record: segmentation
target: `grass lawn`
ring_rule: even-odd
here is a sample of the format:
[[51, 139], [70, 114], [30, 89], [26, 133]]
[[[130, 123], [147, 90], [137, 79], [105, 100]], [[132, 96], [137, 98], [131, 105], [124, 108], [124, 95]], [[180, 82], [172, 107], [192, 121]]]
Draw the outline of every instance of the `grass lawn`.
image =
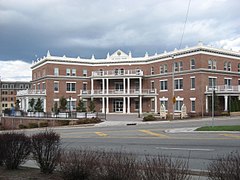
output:
[[240, 131], [240, 125], [233, 125], [231, 126], [207, 126], [201, 127], [196, 129], [195, 131]]

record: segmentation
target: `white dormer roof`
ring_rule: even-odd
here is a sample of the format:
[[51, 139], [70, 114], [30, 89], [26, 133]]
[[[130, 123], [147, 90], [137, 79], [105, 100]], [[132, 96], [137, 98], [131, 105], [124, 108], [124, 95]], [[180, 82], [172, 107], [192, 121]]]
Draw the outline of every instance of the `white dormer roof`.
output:
[[111, 60], [119, 60], [130, 59], [130, 58], [127, 54], [120, 50], [118, 50], [112, 54], [109, 58]]

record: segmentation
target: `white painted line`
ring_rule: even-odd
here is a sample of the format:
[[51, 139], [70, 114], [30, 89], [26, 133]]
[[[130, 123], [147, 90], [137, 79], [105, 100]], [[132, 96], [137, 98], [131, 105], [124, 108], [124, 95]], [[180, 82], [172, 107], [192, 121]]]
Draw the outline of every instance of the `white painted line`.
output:
[[214, 151], [214, 149], [201, 149], [187, 148], [175, 148], [161, 147], [156, 147], [156, 149], [170, 150], [174, 150], [189, 151]]

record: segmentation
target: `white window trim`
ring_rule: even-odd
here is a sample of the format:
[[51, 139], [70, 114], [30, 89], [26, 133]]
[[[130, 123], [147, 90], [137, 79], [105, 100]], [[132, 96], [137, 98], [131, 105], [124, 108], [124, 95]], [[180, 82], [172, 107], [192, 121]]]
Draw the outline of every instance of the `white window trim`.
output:
[[164, 89], [165, 90], [161, 90], [161, 81], [165, 81], [168, 82], [168, 79], [161, 79], [163, 80], [158, 80], [160, 81], [159, 86], [160, 84], [159, 89], [160, 87], [160, 92], [164, 92], [168, 91], [168, 87], [166, 90]]
[[59, 92], [59, 81], [54, 81], [54, 85], [56, 83], [58, 83], [58, 91], [53, 90], [55, 91], [53, 92]]
[[[190, 79], [191, 81], [191, 85], [190, 83], [191, 87], [190, 90], [195, 90], [196, 86], [196, 80], [195, 76], [191, 76]], [[192, 80], [191, 79], [195, 78], [193, 79], [195, 79], [195, 88], [192, 88]]]
[[183, 91], [183, 89], [175, 89], [175, 80], [181, 80], [182, 79], [183, 81], [183, 78], [175, 78], [174, 81], [174, 91]]
[[72, 83], [70, 84], [74, 83], [75, 85], [75, 91], [67, 91], [66, 89], [66, 93], [76, 93], [76, 84], [78, 83], [74, 82], [66, 82], [66, 87], [67, 85], [67, 83]]

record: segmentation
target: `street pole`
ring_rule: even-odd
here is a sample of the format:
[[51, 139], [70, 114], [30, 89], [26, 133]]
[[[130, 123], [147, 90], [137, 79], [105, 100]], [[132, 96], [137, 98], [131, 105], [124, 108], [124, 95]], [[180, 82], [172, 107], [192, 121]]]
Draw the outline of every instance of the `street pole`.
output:
[[213, 86], [212, 93], [212, 128], [214, 125], [214, 88]]
[[175, 105], [175, 100], [174, 85], [174, 70], [175, 72], [174, 65], [174, 56], [172, 55], [173, 62], [172, 71], [172, 104], [173, 102], [172, 109], [173, 107], [172, 113], [173, 113], [172, 118], [174, 121], [174, 111], [175, 107], [174, 109]]

